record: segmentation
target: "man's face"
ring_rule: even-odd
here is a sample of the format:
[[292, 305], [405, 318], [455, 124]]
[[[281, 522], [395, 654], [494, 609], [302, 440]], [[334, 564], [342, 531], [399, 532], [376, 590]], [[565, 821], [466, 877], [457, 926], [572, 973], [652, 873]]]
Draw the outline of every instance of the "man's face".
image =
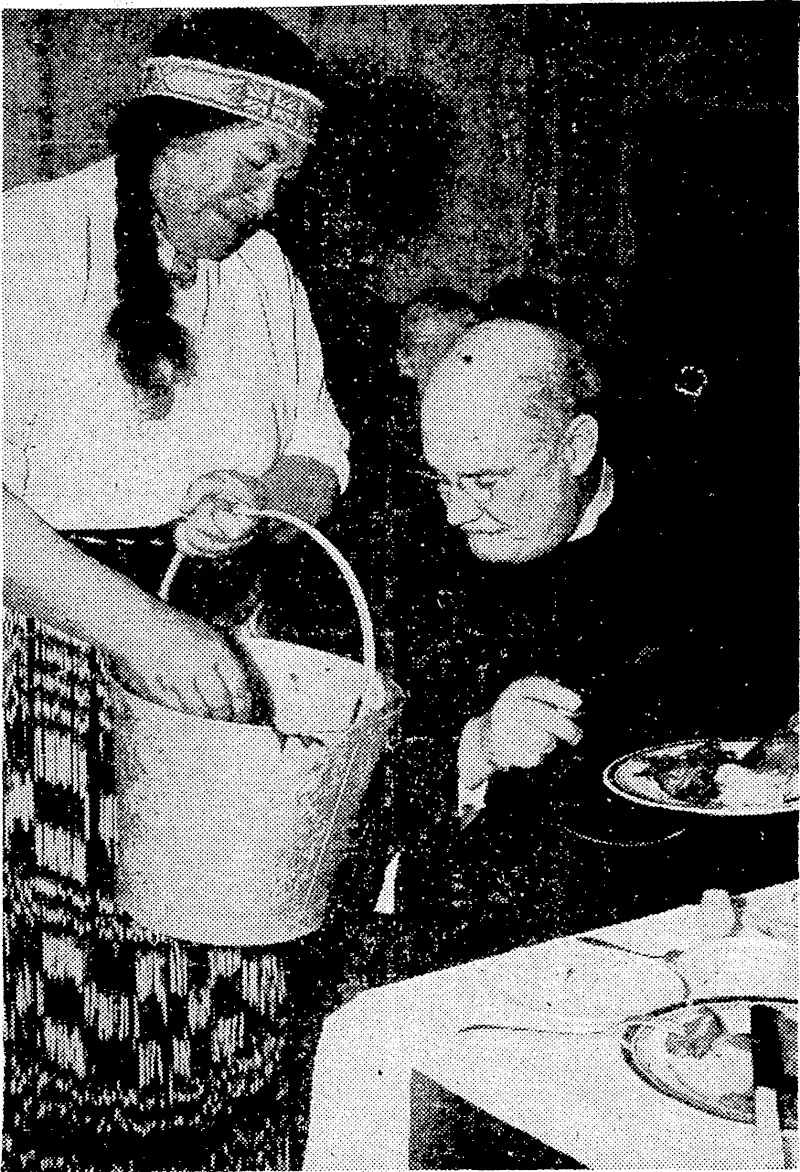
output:
[[427, 418], [423, 433], [425, 458], [438, 475], [440, 493], [446, 505], [448, 522], [465, 532], [472, 552], [481, 560], [499, 562], [526, 562], [555, 548], [573, 532], [578, 518], [578, 489], [562, 447], [569, 422], [555, 415], [540, 424], [515, 411], [498, 424], [497, 419], [465, 419], [454, 412], [448, 420]]
[[219, 260], [233, 252], [261, 226], [261, 221], [273, 211], [278, 184], [295, 177], [308, 149], [273, 124], [240, 123], [173, 142], [155, 159], [150, 185], [167, 238], [177, 250], [191, 256]]

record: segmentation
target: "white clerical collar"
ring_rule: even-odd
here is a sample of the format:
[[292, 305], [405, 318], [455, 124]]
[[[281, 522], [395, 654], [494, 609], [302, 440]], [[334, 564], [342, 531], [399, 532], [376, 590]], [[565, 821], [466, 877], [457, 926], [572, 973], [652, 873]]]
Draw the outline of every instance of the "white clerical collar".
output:
[[593, 532], [602, 513], [608, 508], [612, 501], [614, 492], [614, 476], [613, 471], [604, 458], [602, 468], [600, 483], [596, 494], [587, 505], [573, 534], [568, 538], [569, 542], [575, 541]]

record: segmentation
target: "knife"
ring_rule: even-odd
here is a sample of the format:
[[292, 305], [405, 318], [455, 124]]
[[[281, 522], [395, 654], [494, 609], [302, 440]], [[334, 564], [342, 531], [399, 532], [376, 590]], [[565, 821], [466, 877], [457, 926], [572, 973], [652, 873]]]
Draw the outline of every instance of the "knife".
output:
[[751, 1041], [754, 1083], [756, 1142], [759, 1155], [759, 1166], [771, 1169], [781, 1169], [786, 1168], [777, 1099], [778, 1091], [783, 1075], [783, 1064], [777, 1010], [770, 1006], [757, 1004], [751, 1007]]

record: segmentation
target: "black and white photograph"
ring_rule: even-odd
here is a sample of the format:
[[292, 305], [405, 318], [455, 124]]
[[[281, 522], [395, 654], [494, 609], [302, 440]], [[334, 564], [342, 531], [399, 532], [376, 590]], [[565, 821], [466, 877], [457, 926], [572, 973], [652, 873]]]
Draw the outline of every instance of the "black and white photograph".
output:
[[787, 1], [391, 3], [264, 5], [3, 7], [3, 302], [4, 878], [2, 1167], [10, 1172], [374, 1172], [419, 1169], [781, 1169], [798, 1167], [798, 480], [798, 11]]

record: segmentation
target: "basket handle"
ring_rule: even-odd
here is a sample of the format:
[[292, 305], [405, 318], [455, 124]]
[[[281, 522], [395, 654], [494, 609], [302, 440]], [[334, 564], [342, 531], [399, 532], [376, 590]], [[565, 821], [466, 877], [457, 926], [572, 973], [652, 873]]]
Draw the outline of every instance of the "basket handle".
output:
[[[290, 514], [274, 510], [260, 510], [233, 508], [235, 515], [242, 517], [275, 519], [292, 525], [306, 533], [327, 553], [334, 562], [347, 583], [357, 611], [362, 635], [362, 657], [365, 670], [365, 682], [362, 700], [366, 697], [377, 676], [375, 635], [374, 628], [366, 598], [351, 566], [339, 551], [327, 538], [308, 523]], [[176, 575], [185, 555], [177, 551], [171, 561], [158, 592], [159, 598], [166, 601]], [[251, 615], [251, 625], [254, 619]]]

